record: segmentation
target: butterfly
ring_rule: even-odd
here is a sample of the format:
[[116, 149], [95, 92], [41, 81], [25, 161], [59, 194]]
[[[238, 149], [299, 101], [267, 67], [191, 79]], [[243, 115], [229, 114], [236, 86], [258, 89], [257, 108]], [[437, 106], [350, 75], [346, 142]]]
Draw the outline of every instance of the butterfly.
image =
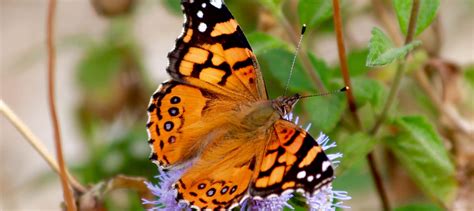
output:
[[249, 197], [260, 199], [277, 196], [295, 191], [311, 195], [332, 181], [334, 172], [330, 161], [313, 137], [300, 127], [285, 118], [293, 109], [301, 95], [283, 96], [273, 99], [269, 99], [258, 63], [254, 54], [240, 27], [222, 0], [181, 0], [185, 20], [182, 34], [178, 38], [174, 49], [168, 54], [169, 62], [167, 69], [171, 79], [161, 84], [151, 98], [148, 110], [149, 119], [147, 125], [149, 136], [149, 144], [152, 149], [151, 160], [163, 169], [179, 169], [191, 161], [192, 164], [173, 186], [177, 192], [175, 200], [184, 202], [196, 209], [230, 209], [240, 204]]

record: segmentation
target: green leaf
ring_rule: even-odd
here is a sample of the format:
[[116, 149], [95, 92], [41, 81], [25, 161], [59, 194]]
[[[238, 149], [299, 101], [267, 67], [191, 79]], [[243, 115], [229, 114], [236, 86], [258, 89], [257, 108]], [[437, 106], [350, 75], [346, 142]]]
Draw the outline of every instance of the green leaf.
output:
[[434, 204], [409, 204], [411, 205], [407, 205], [403, 206], [393, 209], [393, 211], [440, 211], [444, 210], [440, 207]]
[[310, 99], [306, 99], [303, 105], [311, 120], [314, 129], [327, 133], [328, 133], [334, 129], [341, 118], [345, 110], [347, 105], [345, 95], [339, 95], [335, 94], [337, 95], [332, 95], [312, 98]]
[[[353, 50], [347, 54], [347, 60], [350, 76], [352, 77], [356, 76], [365, 75], [368, 69], [366, 65], [366, 60], [369, 52], [367, 47], [363, 49], [361, 49]], [[333, 68], [336, 75], [337, 76], [341, 78], [342, 75], [339, 66], [335, 66], [337, 67]]]
[[172, 12], [177, 15], [177, 14], [181, 14], [182, 13], [180, 3], [178, 1], [174, 0], [161, 0], [162, 2], [168, 10]]
[[277, 38], [262, 32], [253, 32], [249, 34], [248, 34], [247, 38], [252, 47], [254, 53], [257, 55], [263, 54], [269, 50], [277, 48], [282, 48], [290, 50], [290, 48], [287, 43]]
[[[415, 35], [419, 35], [421, 33], [431, 24], [435, 17], [439, 6], [440, 2], [439, 0], [420, 0], [420, 6], [416, 24]], [[410, 0], [393, 0], [393, 4], [398, 18], [400, 27], [402, 32], [406, 35], [408, 30], [409, 20], [410, 19], [413, 0], [409, 1]]]
[[451, 204], [456, 194], [457, 185], [455, 177], [455, 169], [442, 142], [441, 138], [427, 119], [422, 116], [406, 116], [395, 119], [395, 125], [399, 126], [400, 132], [397, 136], [392, 139], [387, 141], [387, 145], [391, 148], [395, 155], [418, 185], [430, 196], [436, 199], [446, 205]]
[[280, 9], [282, 5], [283, 1], [284, 0], [259, 0], [258, 2], [274, 13], [280, 14], [281, 13], [281, 9]]
[[474, 88], [474, 65], [472, 66], [471, 66], [466, 69], [465, 69], [464, 73], [464, 77], [465, 79], [471, 87], [472, 88]]
[[362, 49], [358, 50], [352, 51], [348, 54], [347, 59], [348, 65], [351, 77], [362, 75], [366, 73], [368, 69], [365, 65], [365, 58], [367, 58], [369, 52], [368, 49]]
[[416, 47], [422, 43], [419, 41], [414, 41], [404, 46], [398, 48], [394, 47], [394, 46], [390, 39], [379, 29], [375, 27], [372, 31], [372, 36], [369, 43], [369, 53], [366, 62], [366, 66], [371, 67], [386, 65], [391, 63], [398, 59], [403, 57]]
[[300, 0], [298, 4], [298, 12], [300, 23], [305, 24], [306, 24], [311, 27], [311, 26], [315, 26], [320, 24], [328, 19], [332, 16], [332, 4], [330, 0]]
[[367, 103], [377, 110], [381, 109], [383, 105], [387, 91], [384, 85], [378, 81], [367, 77], [353, 77], [352, 80], [352, 90], [358, 106], [362, 106]]
[[120, 50], [114, 46], [98, 46], [92, 48], [87, 52], [85, 56], [80, 62], [78, 68], [78, 76], [79, 82], [84, 88], [93, 89], [99, 89], [105, 87], [109, 85], [108, 83], [113, 79], [114, 74], [118, 73], [120, 67], [122, 63], [122, 54]]
[[[258, 58], [260, 63], [260, 65], [266, 79], [270, 76], [277, 81], [280, 87], [285, 87], [289, 76], [293, 55], [292, 53], [285, 49], [279, 48], [270, 49], [264, 53], [260, 54]], [[293, 75], [290, 82], [289, 91], [299, 93], [306, 92], [314, 93], [317, 91], [312, 84], [311, 80], [306, 76], [300, 63], [296, 62], [294, 70]]]
[[329, 87], [330, 85], [330, 80], [332, 79], [334, 71], [329, 68], [324, 60], [321, 59], [316, 57], [312, 52], [309, 52], [308, 55], [311, 62], [311, 63], [321, 79], [323, 83], [326, 87]]
[[343, 155], [341, 162], [337, 170], [337, 174], [340, 175], [348, 169], [352, 167], [355, 163], [366, 157], [367, 154], [373, 150], [377, 142], [375, 139], [362, 132], [357, 132], [359, 133], [352, 134], [348, 136], [343, 138], [337, 142], [338, 144], [338, 149]]

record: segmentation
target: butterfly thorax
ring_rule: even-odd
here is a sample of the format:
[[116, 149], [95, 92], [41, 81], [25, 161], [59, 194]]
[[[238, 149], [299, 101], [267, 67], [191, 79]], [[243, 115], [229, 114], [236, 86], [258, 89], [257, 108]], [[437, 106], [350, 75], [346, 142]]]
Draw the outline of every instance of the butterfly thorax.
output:
[[279, 119], [283, 118], [293, 110], [294, 106], [298, 100], [300, 96], [298, 94], [293, 96], [281, 96], [273, 100], [267, 101], [262, 101], [257, 103], [253, 105], [249, 112], [244, 116], [242, 123], [246, 127], [255, 130], [255, 128], [267, 128], [271, 126]]

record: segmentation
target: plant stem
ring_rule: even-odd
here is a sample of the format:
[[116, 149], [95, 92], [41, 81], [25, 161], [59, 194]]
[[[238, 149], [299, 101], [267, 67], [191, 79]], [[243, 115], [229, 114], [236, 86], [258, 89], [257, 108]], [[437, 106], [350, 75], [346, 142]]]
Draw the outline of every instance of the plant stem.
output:
[[[370, 134], [376, 135], [382, 124], [385, 120], [387, 116], [388, 112], [396, 97], [397, 96], [401, 80], [403, 76], [406, 66], [406, 60], [409, 54], [407, 54], [404, 59], [399, 62], [394, 80], [390, 89], [390, 93], [384, 106], [382, 112], [375, 122], [374, 127], [370, 130]], [[414, 0], [412, 6], [407, 35], [405, 41], [405, 45], [411, 43], [414, 37], [416, 26], [416, 22], [418, 15], [420, 3], [420, 0]]]
[[[353, 97], [351, 82], [347, 62], [344, 44], [342, 28], [342, 21], [339, 2], [338, 0], [333, 0], [333, 16], [338, 48], [338, 51], [341, 68], [341, 72], [343, 76], [345, 85], [350, 88], [347, 90], [346, 95], [351, 114], [359, 130], [363, 130], [361, 121], [357, 112], [357, 108], [354, 96]], [[383, 184], [382, 178], [378, 169], [375, 163], [373, 152], [370, 152], [367, 156], [367, 160], [369, 164], [371, 174], [374, 180], [375, 185], [384, 210], [386, 211], [390, 210], [390, 206], [386, 190]]]
[[56, 0], [49, 0], [47, 18], [46, 31], [46, 35], [47, 39], [46, 41], [48, 53], [48, 94], [49, 106], [53, 127], [54, 138], [55, 142], [56, 154], [59, 167], [60, 176], [62, 187], [67, 209], [69, 211], [77, 210], [72, 192], [68, 182], [64, 159], [63, 158], [61, 138], [59, 121], [57, 116], [55, 100], [55, 85], [54, 81], [55, 77], [55, 57], [54, 34], [54, 21], [56, 9]]
[[[55, 159], [47, 149], [42, 143], [43, 143], [39, 138], [32, 133], [32, 132], [26, 125], [4, 102], [0, 100], [0, 111], [20, 133], [28, 142], [40, 155], [55, 172], [59, 175], [60, 173], [58, 165]], [[76, 190], [80, 192], [85, 192], [86, 188], [81, 185], [67, 170], [66, 172], [67, 176], [70, 183], [74, 188]]]
[[346, 95], [350, 111], [356, 123], [361, 130], [362, 128], [360, 119], [357, 113], [357, 109], [354, 97], [352, 91], [352, 87], [347, 62], [344, 42], [343, 37], [342, 21], [340, 11], [340, 6], [338, 0], [333, 0], [333, 16], [334, 24], [336, 35], [338, 50], [338, 54], [341, 68], [341, 72], [343, 76], [345, 86], [350, 88], [346, 91]]

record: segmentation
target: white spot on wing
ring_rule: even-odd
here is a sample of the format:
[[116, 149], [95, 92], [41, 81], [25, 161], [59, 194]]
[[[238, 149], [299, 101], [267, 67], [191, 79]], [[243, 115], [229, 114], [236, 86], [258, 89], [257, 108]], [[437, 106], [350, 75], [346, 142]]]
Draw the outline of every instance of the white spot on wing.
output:
[[316, 177], [316, 179], [319, 179], [321, 176], [321, 174], [317, 174]]
[[301, 171], [297, 174], [297, 178], [300, 179], [304, 178], [306, 176], [306, 172], [305, 171]]
[[206, 3], [202, 3], [201, 7], [202, 5], [202, 8], [206, 8], [207, 4]]
[[324, 173], [331, 164], [329, 161], [324, 161], [322, 164], [322, 170]]
[[314, 179], [314, 177], [312, 176], [308, 176], [307, 179], [308, 182], [312, 182]]
[[222, 0], [210, 0], [210, 4], [219, 9], [221, 9], [223, 2], [222, 4]]
[[203, 13], [200, 9], [197, 13], [197, 17], [202, 18], [203, 18]]
[[198, 30], [201, 32], [205, 32], [207, 28], [207, 25], [204, 23], [200, 23], [198, 27]]

